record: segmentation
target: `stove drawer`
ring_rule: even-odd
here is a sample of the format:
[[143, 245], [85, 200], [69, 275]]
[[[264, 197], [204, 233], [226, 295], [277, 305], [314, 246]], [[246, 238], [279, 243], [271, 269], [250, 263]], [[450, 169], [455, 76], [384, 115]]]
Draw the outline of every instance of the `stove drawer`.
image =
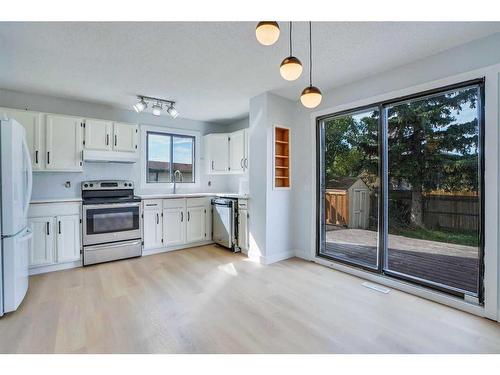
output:
[[128, 258], [142, 256], [142, 242], [139, 238], [139, 240], [126, 241], [92, 246], [85, 246], [83, 250], [84, 251], [83, 258], [83, 266], [99, 263]]

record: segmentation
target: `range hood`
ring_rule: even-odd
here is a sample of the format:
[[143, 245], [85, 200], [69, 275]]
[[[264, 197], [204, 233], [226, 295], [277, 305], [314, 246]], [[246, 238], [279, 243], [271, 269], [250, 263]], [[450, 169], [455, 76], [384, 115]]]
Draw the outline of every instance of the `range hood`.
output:
[[138, 160], [138, 152], [129, 152], [109, 151], [87, 150], [83, 150], [83, 158], [85, 162], [97, 162], [101, 163], [103, 162], [126, 163], [136, 163]]

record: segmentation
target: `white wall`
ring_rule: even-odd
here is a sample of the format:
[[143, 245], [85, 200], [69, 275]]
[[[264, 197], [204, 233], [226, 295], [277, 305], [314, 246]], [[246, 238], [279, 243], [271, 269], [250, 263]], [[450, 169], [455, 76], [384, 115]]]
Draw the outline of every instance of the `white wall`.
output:
[[[250, 168], [249, 172], [250, 192], [250, 244], [249, 257], [258, 258], [263, 263], [271, 263], [294, 256], [293, 245], [293, 237], [291, 233], [292, 220], [292, 191], [293, 187], [289, 190], [274, 190], [273, 185], [273, 133], [275, 124], [291, 128], [291, 137], [294, 138], [296, 104], [289, 100], [270, 93], [264, 93], [250, 100], [249, 132], [250, 136]], [[292, 176], [294, 171], [292, 166]]]
[[[385, 100], [475, 78], [486, 77], [486, 143], [485, 147], [486, 155], [485, 177], [486, 181], [486, 208], [485, 281], [486, 285], [485, 308], [481, 313], [493, 319], [500, 318], [499, 304], [500, 296], [499, 274], [500, 262], [498, 246], [499, 213], [498, 206], [498, 176], [499, 158], [498, 149], [499, 121], [498, 114], [500, 69], [499, 65], [491, 66], [500, 62], [500, 34], [472, 42], [388, 72], [323, 93], [323, 101], [320, 107], [313, 112], [300, 108], [297, 113], [295, 137], [292, 139], [294, 171], [292, 178], [293, 189], [292, 210], [294, 219], [290, 228], [296, 255], [308, 259], [315, 259], [315, 193], [316, 185], [315, 170], [315, 118], [320, 115], [370, 104], [381, 100]], [[455, 303], [436, 296], [436, 300], [447, 303]]]
[[[167, 116], [154, 116], [148, 113], [138, 113], [105, 105], [42, 95], [24, 93], [0, 89], [0, 107], [5, 107], [88, 117], [172, 128], [198, 132], [202, 135], [210, 133], [227, 131], [228, 126], [179, 118], [173, 119]], [[104, 179], [128, 179], [135, 182], [136, 188], [140, 186], [139, 162], [134, 165], [114, 163], [90, 163], [86, 162], [83, 173], [70, 173], [38, 172], [34, 173], [33, 186], [33, 199], [48, 198], [71, 198], [80, 196], [80, 182], [85, 180]], [[197, 191], [216, 192], [223, 192], [234, 191], [236, 176], [210, 176], [206, 174], [202, 162], [196, 167], [200, 169], [200, 182], [196, 187]], [[188, 184], [184, 185], [180, 184], [177, 188], [179, 192], [187, 191], [192, 192], [192, 187]], [[166, 189], [148, 189], [147, 193], [162, 193]], [[71, 182], [71, 188], [64, 187], [66, 180]], [[202, 142], [197, 154], [202, 155], [203, 151]], [[210, 180], [212, 186], [207, 186]], [[142, 148], [138, 151], [142, 152]]]

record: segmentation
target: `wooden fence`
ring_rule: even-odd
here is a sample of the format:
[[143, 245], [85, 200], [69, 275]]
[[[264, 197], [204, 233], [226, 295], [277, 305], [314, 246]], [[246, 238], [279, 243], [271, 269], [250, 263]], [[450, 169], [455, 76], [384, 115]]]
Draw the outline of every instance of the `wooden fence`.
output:
[[347, 191], [327, 191], [325, 194], [325, 207], [326, 223], [330, 225], [338, 225], [347, 226], [349, 222], [349, 197]]
[[[434, 191], [423, 195], [423, 222], [425, 227], [431, 229], [444, 229], [458, 231], [477, 231], [479, 227], [480, 201], [476, 193], [470, 192], [446, 192]], [[334, 225], [349, 226], [349, 196], [347, 191], [327, 191], [325, 194], [325, 205], [326, 223], [330, 225]], [[397, 203], [398, 214], [402, 217], [407, 216], [405, 221], [410, 225], [411, 195], [411, 191], [403, 190], [398, 191], [391, 191], [389, 195], [390, 202]], [[377, 195], [371, 193], [370, 227], [376, 228], [378, 212]]]

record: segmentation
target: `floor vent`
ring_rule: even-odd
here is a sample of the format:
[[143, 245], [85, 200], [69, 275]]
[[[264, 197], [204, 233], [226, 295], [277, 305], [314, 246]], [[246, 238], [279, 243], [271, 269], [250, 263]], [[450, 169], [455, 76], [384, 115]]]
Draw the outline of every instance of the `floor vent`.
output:
[[374, 284], [367, 282], [363, 282], [362, 285], [363, 286], [385, 294], [388, 294], [391, 290], [391, 289], [384, 287], [380, 285]]

